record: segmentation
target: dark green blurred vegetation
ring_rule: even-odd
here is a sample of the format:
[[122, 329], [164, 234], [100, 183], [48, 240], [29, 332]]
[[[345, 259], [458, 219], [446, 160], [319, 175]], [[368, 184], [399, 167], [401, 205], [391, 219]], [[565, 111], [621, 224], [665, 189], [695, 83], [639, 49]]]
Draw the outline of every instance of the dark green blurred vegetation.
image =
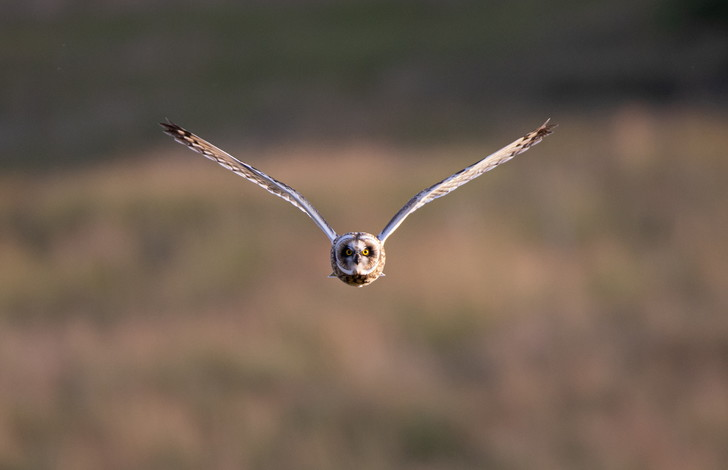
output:
[[660, 103], [689, 102], [726, 106], [728, 90], [728, 42], [724, 1], [539, 1], [489, 2], [459, 1], [143, 2], [55, 2], [35, 0], [8, 7], [0, 21], [1, 96], [0, 121], [3, 166], [59, 167], [131, 152], [160, 138], [152, 123], [167, 117], [198, 129], [256, 144], [303, 139], [345, 141], [354, 138], [415, 141], [479, 136], [498, 122], [527, 113], [538, 116], [585, 108], [602, 109], [628, 98]]
[[[0, 21], [0, 99], [0, 470], [79, 469], [653, 469], [728, 469], [728, 116], [728, 46], [725, 8], [720, 1], [510, 2], [431, 1], [119, 2], [58, 2], [35, 0], [5, 6]], [[356, 290], [326, 277], [330, 271], [327, 240], [303, 213], [170, 141], [155, 124], [167, 116], [302, 191], [338, 231], [377, 230], [417, 191], [532, 129], [549, 116], [560, 124], [555, 133], [528, 153], [413, 215], [387, 243], [387, 277]]]

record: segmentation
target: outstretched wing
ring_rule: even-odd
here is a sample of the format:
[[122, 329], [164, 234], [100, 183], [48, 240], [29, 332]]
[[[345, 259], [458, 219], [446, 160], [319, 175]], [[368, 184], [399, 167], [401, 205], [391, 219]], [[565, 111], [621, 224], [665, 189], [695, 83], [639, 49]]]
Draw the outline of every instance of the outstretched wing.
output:
[[289, 186], [267, 175], [261, 171], [233, 157], [227, 153], [179, 126], [171, 122], [160, 123], [166, 133], [173, 137], [178, 142], [201, 154], [207, 158], [216, 162], [226, 169], [230, 170], [265, 189], [271, 193], [287, 201], [308, 215], [332, 242], [337, 237], [336, 233], [315, 208], [298, 192]]
[[426, 204], [445, 195], [501, 164], [524, 152], [541, 141], [546, 136], [552, 133], [552, 129], [557, 126], [547, 120], [543, 125], [503, 148], [441, 181], [421, 191], [406, 203], [387, 224], [378, 236], [382, 242], [398, 228], [405, 218]]

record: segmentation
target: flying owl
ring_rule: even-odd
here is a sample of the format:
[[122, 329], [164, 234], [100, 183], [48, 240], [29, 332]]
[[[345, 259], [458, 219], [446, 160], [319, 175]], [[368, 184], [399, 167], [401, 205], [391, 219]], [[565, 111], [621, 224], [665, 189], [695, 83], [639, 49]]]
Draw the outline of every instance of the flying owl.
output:
[[366, 232], [349, 232], [339, 236], [315, 208], [299, 192], [248, 164], [237, 159], [227, 153], [172, 122], [160, 123], [166, 133], [198, 153], [267, 190], [271, 193], [287, 201], [308, 215], [324, 233], [331, 242], [330, 258], [333, 271], [329, 277], [336, 277], [348, 285], [360, 287], [370, 284], [384, 274], [385, 255], [384, 244], [387, 239], [408, 216], [426, 204], [447, 194], [501, 164], [524, 152], [550, 134], [555, 126], [548, 119], [543, 125], [499, 150], [418, 193], [405, 204], [376, 236]]

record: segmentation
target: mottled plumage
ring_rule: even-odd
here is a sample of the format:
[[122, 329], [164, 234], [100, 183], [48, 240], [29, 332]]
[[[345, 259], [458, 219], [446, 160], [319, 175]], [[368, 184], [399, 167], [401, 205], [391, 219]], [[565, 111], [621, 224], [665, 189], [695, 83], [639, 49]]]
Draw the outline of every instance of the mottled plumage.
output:
[[338, 237], [333, 241], [331, 251], [331, 262], [333, 273], [329, 276], [338, 278], [347, 284], [360, 287], [374, 281], [382, 275], [386, 257], [383, 244], [377, 237], [372, 234], [364, 232], [350, 232]]
[[166, 132], [176, 140], [224, 167], [264, 188], [271, 193], [289, 202], [308, 215], [327, 236], [332, 244], [331, 251], [332, 276], [337, 278], [350, 285], [360, 287], [368, 284], [382, 276], [385, 261], [384, 242], [408, 216], [426, 204], [450, 192], [521, 153], [540, 142], [544, 137], [550, 134], [555, 126], [547, 120], [543, 125], [501, 149], [418, 193], [401, 208], [377, 236], [364, 232], [350, 232], [339, 236], [313, 206], [299, 192], [246, 163], [238, 160], [222, 150], [171, 122], [161, 124]]

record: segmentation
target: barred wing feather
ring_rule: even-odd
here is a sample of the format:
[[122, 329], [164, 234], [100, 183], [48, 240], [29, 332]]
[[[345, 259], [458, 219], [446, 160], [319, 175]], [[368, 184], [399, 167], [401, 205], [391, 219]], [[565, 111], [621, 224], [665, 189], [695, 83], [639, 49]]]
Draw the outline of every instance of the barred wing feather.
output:
[[418, 209], [432, 201], [445, 195], [501, 164], [524, 152], [541, 141], [544, 137], [550, 134], [555, 126], [548, 119], [543, 125], [501, 149], [439, 182], [421, 191], [411, 199], [400, 209], [379, 234], [378, 238], [383, 242], [394, 232], [407, 217]]
[[336, 233], [309, 201], [304, 198], [300, 193], [289, 186], [271, 177], [250, 165], [235, 158], [229, 154], [181, 127], [171, 122], [160, 123], [164, 130], [178, 142], [201, 154], [207, 158], [216, 162], [223, 167], [254, 183], [275, 195], [287, 201], [308, 215], [332, 242], [337, 237]]

